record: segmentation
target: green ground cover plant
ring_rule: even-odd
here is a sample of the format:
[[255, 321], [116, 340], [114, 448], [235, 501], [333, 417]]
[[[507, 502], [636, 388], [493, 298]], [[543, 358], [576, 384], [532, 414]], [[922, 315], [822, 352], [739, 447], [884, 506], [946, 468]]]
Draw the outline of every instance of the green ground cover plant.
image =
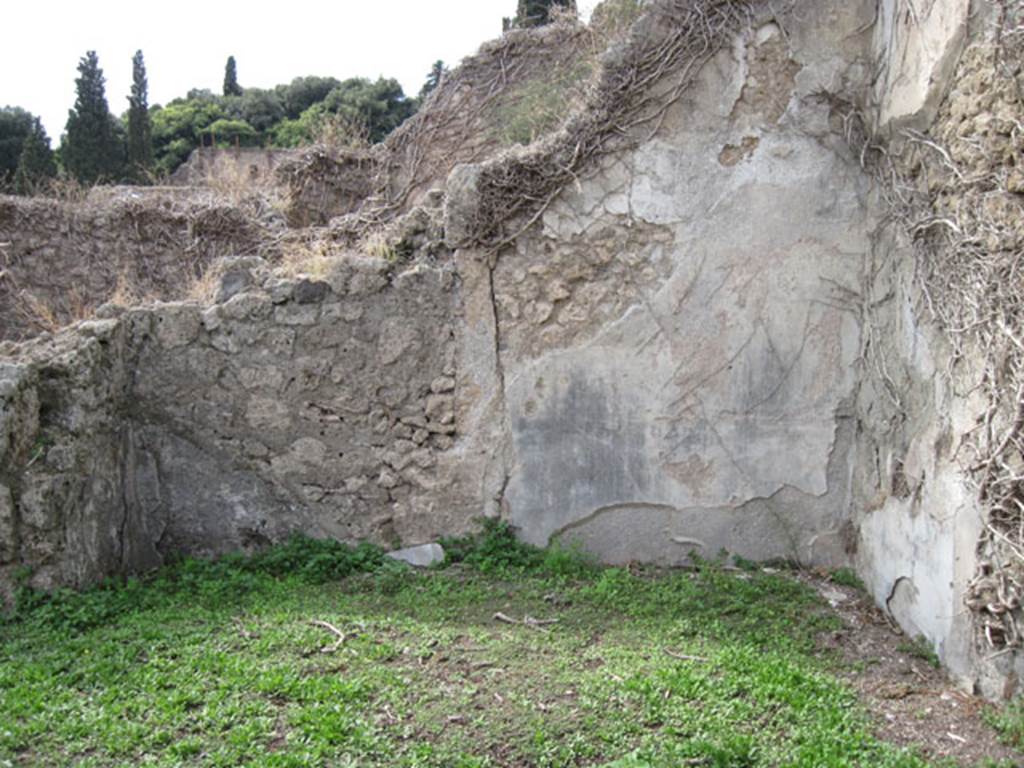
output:
[[711, 562], [689, 571], [657, 572], [598, 567], [571, 548], [539, 550], [517, 543], [508, 527], [492, 523], [477, 537], [447, 541], [448, 561], [439, 568], [419, 572], [385, 559], [380, 550], [298, 538], [253, 557], [231, 556], [214, 562], [186, 559], [144, 579], [109, 583], [85, 593], [45, 596], [24, 590], [0, 629], [0, 766], [78, 766], [609, 766], [639, 768], [678, 766], [860, 766], [909, 768], [927, 765], [918, 755], [877, 741], [856, 696], [834, 676], [836, 659], [816, 651], [815, 637], [839, 622], [814, 591], [783, 573], [728, 571]]

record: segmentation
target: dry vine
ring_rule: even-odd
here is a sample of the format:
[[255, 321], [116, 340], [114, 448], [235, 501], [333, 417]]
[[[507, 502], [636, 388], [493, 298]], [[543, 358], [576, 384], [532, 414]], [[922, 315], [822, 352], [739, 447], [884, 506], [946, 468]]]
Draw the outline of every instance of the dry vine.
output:
[[[750, 21], [753, 14], [749, 3], [733, 0], [665, 0], [655, 5], [639, 26], [647, 26], [622, 49], [610, 53], [583, 109], [563, 129], [521, 154], [507, 154], [484, 165], [477, 187], [479, 202], [471, 230], [475, 243], [495, 252], [532, 226], [561, 191], [574, 182], [601, 157], [633, 147], [654, 136], [668, 110], [692, 84], [702, 67]], [[526, 221], [511, 233], [505, 226], [509, 221]]]
[[[556, 68], [585, 54], [597, 58], [597, 49], [616, 41], [615, 33], [564, 22], [542, 30], [516, 30], [484, 48], [469, 67], [465, 65], [430, 96], [419, 113], [373, 150], [378, 169], [374, 190], [357, 213], [331, 223], [335, 239], [359, 240], [408, 210], [409, 199], [424, 192], [424, 186], [443, 180], [454, 164], [483, 162], [478, 188], [478, 202], [467, 243], [495, 251], [532, 226], [561, 191], [594, 169], [599, 158], [638, 145], [656, 133], [668, 109], [680, 99], [704, 65], [752, 20], [749, 0], [657, 0], [633, 28], [625, 45], [613, 45], [602, 57], [593, 78], [558, 130], [525, 148], [494, 155], [499, 147], [481, 127], [494, 121], [494, 108], [513, 97], [516, 84], [535, 75], [537, 63]], [[438, 146], [451, 150], [438, 157]]]

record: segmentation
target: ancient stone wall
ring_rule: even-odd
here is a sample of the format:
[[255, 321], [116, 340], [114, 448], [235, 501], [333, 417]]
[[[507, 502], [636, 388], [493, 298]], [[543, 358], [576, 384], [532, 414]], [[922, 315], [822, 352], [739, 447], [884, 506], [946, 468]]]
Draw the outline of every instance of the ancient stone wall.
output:
[[112, 199], [71, 202], [40, 198], [0, 197], [0, 339], [19, 339], [46, 332], [87, 317], [119, 289], [128, 290], [139, 300], [149, 297], [168, 299], [181, 297], [206, 266], [220, 256], [256, 253], [267, 234], [262, 226], [239, 209], [216, 201], [190, 201], [173, 194], [137, 194], [121, 189]]
[[[578, 540], [610, 562], [644, 560], [678, 565], [694, 553], [712, 557], [722, 549], [753, 559], [781, 557], [834, 566], [847, 562], [849, 471], [859, 325], [855, 298], [868, 246], [868, 221], [860, 170], [830, 133], [828, 107], [811, 93], [823, 82], [846, 88], [861, 76], [850, 54], [865, 42], [855, 33], [872, 11], [866, 4], [822, 12], [829, 38], [789, 43], [783, 26], [766, 19], [713, 61], [652, 140], [614, 158], [551, 204], [538, 227], [498, 255], [491, 277], [502, 378], [504, 513], [532, 543]], [[449, 210], [449, 230], [462, 231], [458, 206]]]
[[167, 179], [170, 184], [178, 186], [219, 186], [226, 185], [245, 186], [273, 183], [278, 167], [298, 155], [298, 151], [289, 149], [201, 147], [194, 150], [186, 161]]
[[[874, 118], [876, 131], [891, 138], [876, 167], [880, 180], [875, 208], [889, 216], [875, 232], [873, 254], [864, 278], [864, 346], [857, 408], [858, 432], [853, 519], [859, 532], [857, 567], [879, 605], [883, 606], [911, 636], [924, 636], [954, 673], [990, 697], [1012, 696], [1024, 667], [1014, 640], [1003, 631], [1001, 615], [1008, 607], [996, 595], [999, 576], [988, 573], [982, 558], [994, 554], [985, 546], [992, 497], [980, 491], [985, 442], [1012, 425], [1015, 407], [1010, 382], [994, 385], [1006, 389], [1006, 402], [992, 399], [993, 378], [1010, 374], [1014, 367], [999, 342], [985, 339], [985, 325], [1014, 312], [1012, 290], [1004, 300], [984, 287], [991, 279], [998, 283], [1007, 278], [985, 266], [1020, 248], [1019, 221], [1024, 210], [1011, 185], [1021, 140], [1013, 129], [1019, 94], [998, 63], [1006, 56], [995, 44], [1001, 19], [985, 3], [935, 2], [914, 9], [908, 3], [881, 4], [882, 23], [875, 29], [883, 80], [891, 84]], [[993, 576], [993, 590], [976, 585]], [[963, 291], [965, 284], [975, 284], [979, 292]]]
[[220, 304], [171, 303], [126, 311], [115, 319], [90, 322], [23, 348], [8, 345], [3, 384], [3, 490], [0, 494], [0, 566], [29, 566], [36, 586], [81, 585], [107, 574], [153, 565], [172, 552], [215, 554], [274, 542], [293, 532], [394, 546], [425, 543], [467, 528], [482, 505], [473, 480], [453, 458], [461, 445], [456, 411], [455, 315], [458, 292], [453, 267], [416, 265], [397, 273], [388, 263], [364, 259], [339, 261], [324, 281], [279, 279], [256, 259], [238, 260], [225, 271]]

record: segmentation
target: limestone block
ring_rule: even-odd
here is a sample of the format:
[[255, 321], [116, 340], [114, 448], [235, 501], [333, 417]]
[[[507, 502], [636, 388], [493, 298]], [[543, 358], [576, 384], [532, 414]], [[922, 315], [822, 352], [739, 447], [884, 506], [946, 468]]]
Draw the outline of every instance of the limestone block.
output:
[[168, 349], [179, 348], [187, 345], [198, 337], [201, 325], [201, 319], [199, 309], [195, 304], [166, 304], [155, 310], [153, 315], [156, 334], [161, 345]]
[[296, 326], [308, 326], [313, 325], [319, 320], [320, 309], [319, 305], [313, 304], [286, 304], [277, 307], [274, 312], [275, 321], [281, 325]]
[[223, 304], [238, 294], [252, 286], [254, 282], [254, 278], [250, 271], [243, 269], [230, 269], [221, 276], [219, 287], [216, 294], [215, 301], [218, 304]]
[[387, 553], [386, 556], [392, 559], [403, 562], [415, 567], [427, 567], [444, 562], [445, 553], [440, 544], [432, 543], [423, 545], [396, 550]]
[[293, 297], [294, 301], [300, 304], [309, 304], [322, 302], [331, 289], [327, 283], [319, 281], [302, 280], [294, 287]]
[[218, 309], [220, 313], [224, 318], [235, 320], [242, 320], [248, 318], [264, 318], [270, 315], [272, 304], [271, 298], [264, 293], [247, 292], [235, 295]]
[[474, 233], [473, 227], [479, 204], [478, 184], [481, 176], [481, 166], [461, 164], [455, 166], [449, 175], [446, 186], [447, 194], [445, 201], [444, 220], [445, 237], [448, 246], [454, 249], [462, 246], [470, 240]]
[[274, 304], [282, 304], [292, 299], [295, 286], [295, 281], [284, 279], [273, 279], [264, 285], [269, 293], [271, 300]]

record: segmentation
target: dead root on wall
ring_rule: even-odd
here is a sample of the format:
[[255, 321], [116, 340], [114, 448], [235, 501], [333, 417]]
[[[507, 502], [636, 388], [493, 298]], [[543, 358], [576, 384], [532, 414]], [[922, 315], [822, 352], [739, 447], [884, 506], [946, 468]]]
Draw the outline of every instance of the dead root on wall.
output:
[[[455, 163], [483, 163], [477, 190], [477, 203], [463, 244], [498, 251], [532, 226], [561, 191], [595, 170], [597, 159], [641, 144], [657, 132], [665, 115], [693, 83], [702, 67], [753, 20], [752, 3], [745, 0], [658, 0], [633, 24], [641, 6], [632, 0], [614, 0], [589, 28], [579, 24], [556, 24], [545, 30], [514, 31], [484, 48], [469, 68], [463, 67], [433, 93], [419, 113], [382, 144], [376, 191], [357, 214], [332, 223], [337, 239], [357, 240], [408, 209], [409, 200], [431, 183], [442, 182]], [[556, 79], [566, 87], [567, 118], [553, 130], [527, 146], [498, 151], [508, 141], [475, 141], [480, 126], [494, 123], [495, 113], [524, 100], [521, 85], [532, 82], [530, 47], [544, 51], [547, 67], [578, 67], [581, 60], [593, 62], [592, 76], [581, 79], [572, 74]], [[461, 110], [486, 118], [475, 123], [462, 117], [454, 127], [450, 117]], [[449, 145], [453, 150], [440, 160], [429, 148]], [[459, 126], [475, 128], [459, 141]], [[470, 104], [465, 95], [470, 88], [477, 94]]]
[[[979, 567], [963, 598], [975, 617], [979, 646], [997, 654], [1024, 646], [1024, 343], [1024, 99], [1024, 1], [1005, 0], [999, 19], [999, 29], [991, 40], [970, 46], [963, 56], [952, 89], [929, 133], [905, 130], [888, 142], [873, 141], [863, 135], [863, 123], [853, 109], [842, 116], [852, 144], [859, 149], [862, 164], [875, 173], [892, 221], [900, 225], [915, 251], [916, 286], [923, 310], [941, 329], [952, 350], [951, 380], [970, 379], [965, 393], [985, 403], [983, 415], [961, 442], [957, 455], [975, 489], [986, 519], [978, 547]], [[891, 384], [883, 363], [876, 373]]]
[[[733, 0], [662, 0], [634, 28], [628, 44], [608, 50], [598, 77], [587, 96], [584, 108], [559, 131], [521, 153], [507, 153], [485, 164], [477, 185], [479, 200], [470, 228], [470, 239], [477, 245], [495, 252], [516, 239], [534, 224], [562, 190], [577, 181], [603, 157], [644, 143], [657, 133], [669, 108], [680, 100], [705, 64], [753, 20], [750, 3]], [[507, 224], [521, 221], [519, 226], [509, 231]]]

